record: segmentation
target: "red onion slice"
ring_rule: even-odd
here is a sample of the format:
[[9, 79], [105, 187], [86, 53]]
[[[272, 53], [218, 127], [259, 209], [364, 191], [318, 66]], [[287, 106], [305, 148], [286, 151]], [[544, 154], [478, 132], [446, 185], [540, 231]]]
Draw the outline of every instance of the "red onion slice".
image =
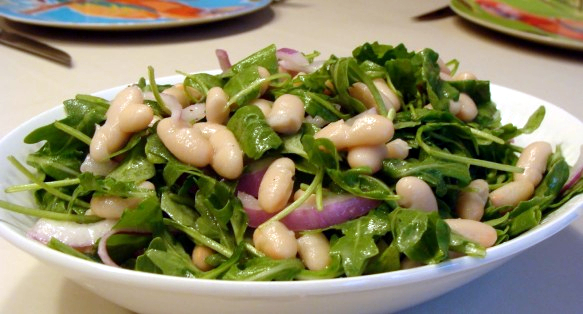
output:
[[232, 65], [231, 64], [227, 51], [222, 49], [216, 49], [215, 51], [220, 67], [223, 72], [225, 72], [230, 69]]
[[570, 171], [570, 175], [568, 179], [566, 184], [563, 187], [561, 191], [562, 192], [568, 189], [576, 183], [581, 177], [583, 173], [583, 144], [580, 148], [580, 152], [578, 160], [577, 160], [573, 166]]
[[315, 68], [302, 53], [293, 49], [287, 48], [281, 48], [276, 51], [276, 57], [278, 58], [280, 67], [288, 71], [295, 72], [300, 72], [309, 73], [314, 72]]
[[120, 267], [116, 262], [111, 259], [107, 250], [107, 240], [112, 236], [116, 234], [133, 234], [137, 235], [150, 234], [150, 232], [136, 229], [114, 229], [116, 230], [111, 230], [103, 235], [99, 241], [97, 253], [103, 263], [110, 266], [116, 267]]
[[[314, 204], [304, 204], [298, 208], [281, 220], [291, 231], [298, 231], [320, 229], [325, 228], [357, 218], [366, 214], [381, 203], [380, 201], [357, 197], [350, 195], [335, 195], [324, 198], [323, 203], [323, 209], [319, 212]], [[273, 216], [275, 215], [267, 213], [260, 208], [256, 198], [244, 192], [239, 192], [238, 197], [241, 201], [249, 219], [249, 226], [255, 228]]]
[[80, 251], [84, 252], [92, 248], [98, 240], [109, 231], [116, 222], [115, 220], [103, 220], [95, 223], [83, 224], [67, 221], [59, 221], [40, 218], [28, 232], [27, 236], [40, 242], [46, 245], [52, 237]]
[[258, 197], [258, 192], [261, 181], [269, 165], [273, 162], [274, 158], [267, 158], [253, 163], [248, 166], [245, 172], [239, 179], [237, 187], [237, 191], [240, 191], [245, 193], [251, 195], [256, 198]]

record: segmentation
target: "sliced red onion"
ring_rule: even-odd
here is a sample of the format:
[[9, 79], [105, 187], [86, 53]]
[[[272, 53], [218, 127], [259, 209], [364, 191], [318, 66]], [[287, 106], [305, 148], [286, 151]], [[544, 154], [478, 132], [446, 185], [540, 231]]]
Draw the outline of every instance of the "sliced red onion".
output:
[[119, 163], [113, 160], [107, 160], [103, 162], [98, 162], [93, 159], [90, 154], [88, 154], [80, 167], [80, 171], [84, 173], [84, 172], [88, 172], [97, 175], [104, 176], [108, 175], [111, 171], [117, 167]]
[[227, 51], [222, 49], [216, 49], [215, 51], [220, 67], [223, 72], [225, 72], [230, 69], [232, 65], [231, 64]]
[[[366, 214], [371, 210], [379, 205], [381, 201], [357, 197], [350, 195], [335, 195], [324, 198], [323, 203], [323, 208], [320, 212], [314, 204], [304, 204], [298, 208], [281, 220], [291, 231], [298, 231], [320, 229], [325, 228], [357, 218]], [[238, 197], [241, 201], [249, 219], [249, 226], [254, 228], [275, 215], [267, 213], [260, 208], [257, 199], [250, 195], [243, 192], [239, 192]]]
[[112, 236], [116, 234], [133, 234], [137, 235], [150, 234], [150, 232], [137, 229], [114, 229], [116, 230], [111, 230], [103, 235], [99, 241], [97, 253], [103, 263], [110, 266], [116, 267], [120, 267], [116, 262], [111, 259], [107, 250], [107, 240]]
[[281, 48], [276, 51], [276, 56], [279, 61], [279, 66], [288, 71], [297, 72], [302, 72], [309, 73], [314, 72], [315, 68], [302, 53], [293, 49], [287, 48]]
[[46, 244], [53, 238], [54, 238], [72, 247], [81, 251], [85, 251], [92, 248], [98, 240], [109, 231], [116, 222], [115, 220], [103, 220], [95, 223], [83, 224], [67, 221], [59, 221], [40, 218], [28, 232], [27, 236], [40, 242]]
[[580, 148], [580, 152], [578, 160], [577, 160], [573, 166], [570, 171], [570, 175], [568, 179], [566, 184], [563, 187], [561, 192], [562, 192], [568, 189], [572, 186], [581, 178], [583, 171], [583, 144]]

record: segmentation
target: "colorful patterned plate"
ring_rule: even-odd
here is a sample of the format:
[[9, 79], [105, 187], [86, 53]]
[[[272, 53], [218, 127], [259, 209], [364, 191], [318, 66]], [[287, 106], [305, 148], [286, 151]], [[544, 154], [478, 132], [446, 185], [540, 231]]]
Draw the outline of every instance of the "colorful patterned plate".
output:
[[55, 27], [78, 29], [116, 30], [158, 28], [180, 26], [212, 22], [231, 18], [254, 12], [263, 8], [270, 4], [272, 0], [0, 0], [0, 15], [10, 20], [30, 24]]
[[583, 0], [456, 0], [452, 0], [450, 6], [459, 16], [482, 26], [514, 36], [541, 43], [561, 47], [583, 50]]

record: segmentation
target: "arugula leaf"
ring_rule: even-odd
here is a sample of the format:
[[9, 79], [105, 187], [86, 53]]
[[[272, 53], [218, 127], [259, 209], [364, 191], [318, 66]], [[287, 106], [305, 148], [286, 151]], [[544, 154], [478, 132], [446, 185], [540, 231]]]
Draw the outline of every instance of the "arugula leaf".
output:
[[227, 128], [233, 132], [243, 151], [247, 156], [256, 160], [262, 157], [265, 152], [272, 149], [276, 149], [283, 143], [280, 137], [269, 126], [263, 114], [259, 108], [255, 106], [245, 106], [236, 111], [227, 124]]

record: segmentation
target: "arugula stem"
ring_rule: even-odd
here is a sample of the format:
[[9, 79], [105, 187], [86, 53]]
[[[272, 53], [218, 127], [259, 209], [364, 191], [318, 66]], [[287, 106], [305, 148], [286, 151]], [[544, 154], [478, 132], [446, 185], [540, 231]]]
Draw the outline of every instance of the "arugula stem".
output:
[[471, 133], [475, 136], [478, 137], [503, 145], [505, 144], [505, 141], [502, 139], [486, 132], [473, 128], [469, 128]]
[[20, 171], [31, 181], [38, 185], [49, 193], [61, 199], [65, 200], [69, 202], [73, 201], [76, 205], [82, 206], [86, 208], [90, 208], [90, 204], [81, 200], [75, 199], [69, 195], [63, 193], [55, 188], [48, 185], [44, 182], [40, 180], [20, 163], [14, 156], [9, 156], [8, 160]]
[[168, 108], [162, 98], [161, 98], [159, 90], [155, 80], [155, 75], [154, 70], [152, 66], [148, 66], [148, 78], [150, 86], [151, 89], [155, 99], [160, 107], [162, 108], [164, 112], [169, 113], [167, 114], [171, 113], [170, 109]]
[[54, 121], [54, 126], [58, 129], [79, 140], [87, 145], [91, 145], [91, 137], [90, 137], [70, 126], [58, 121]]
[[317, 173], [309, 187], [306, 189], [304, 194], [281, 211], [260, 225], [258, 228], [270, 222], [274, 221], [278, 221], [282, 219], [291, 213], [300, 206], [314, 193], [316, 189], [320, 186], [323, 179], [324, 171], [322, 170]]
[[[6, 188], [5, 191], [6, 193], [10, 193], [28, 191], [33, 191], [38, 190], [43, 188], [39, 184], [33, 183], [29, 183], [31, 184], [26, 184], [16, 185]], [[73, 179], [66, 179], [55, 181], [45, 182], [46, 185], [55, 188], [63, 187], [67, 186], [76, 185], [80, 183], [80, 181], [77, 177]]]
[[418, 136], [417, 140], [421, 148], [425, 151], [430, 155], [439, 158], [443, 159], [457, 162], [465, 164], [498, 170], [502, 171], [520, 173], [524, 171], [524, 169], [520, 167], [509, 165], [502, 164], [484, 160], [461, 156], [444, 152], [437, 149], [433, 148], [427, 144]]
[[230, 257], [233, 253], [233, 251], [201, 233], [193, 228], [188, 227], [171, 219], [165, 218], [163, 220], [164, 224], [175, 228], [183, 232], [193, 239], [193, 240], [206, 246], [226, 257]]
[[104, 218], [93, 215], [77, 215], [65, 213], [54, 212], [40, 209], [32, 208], [14, 204], [6, 201], [0, 200], [0, 207], [4, 208], [10, 211], [34, 217], [43, 218], [60, 221], [67, 221], [79, 223], [92, 223], [97, 222], [102, 220]]

